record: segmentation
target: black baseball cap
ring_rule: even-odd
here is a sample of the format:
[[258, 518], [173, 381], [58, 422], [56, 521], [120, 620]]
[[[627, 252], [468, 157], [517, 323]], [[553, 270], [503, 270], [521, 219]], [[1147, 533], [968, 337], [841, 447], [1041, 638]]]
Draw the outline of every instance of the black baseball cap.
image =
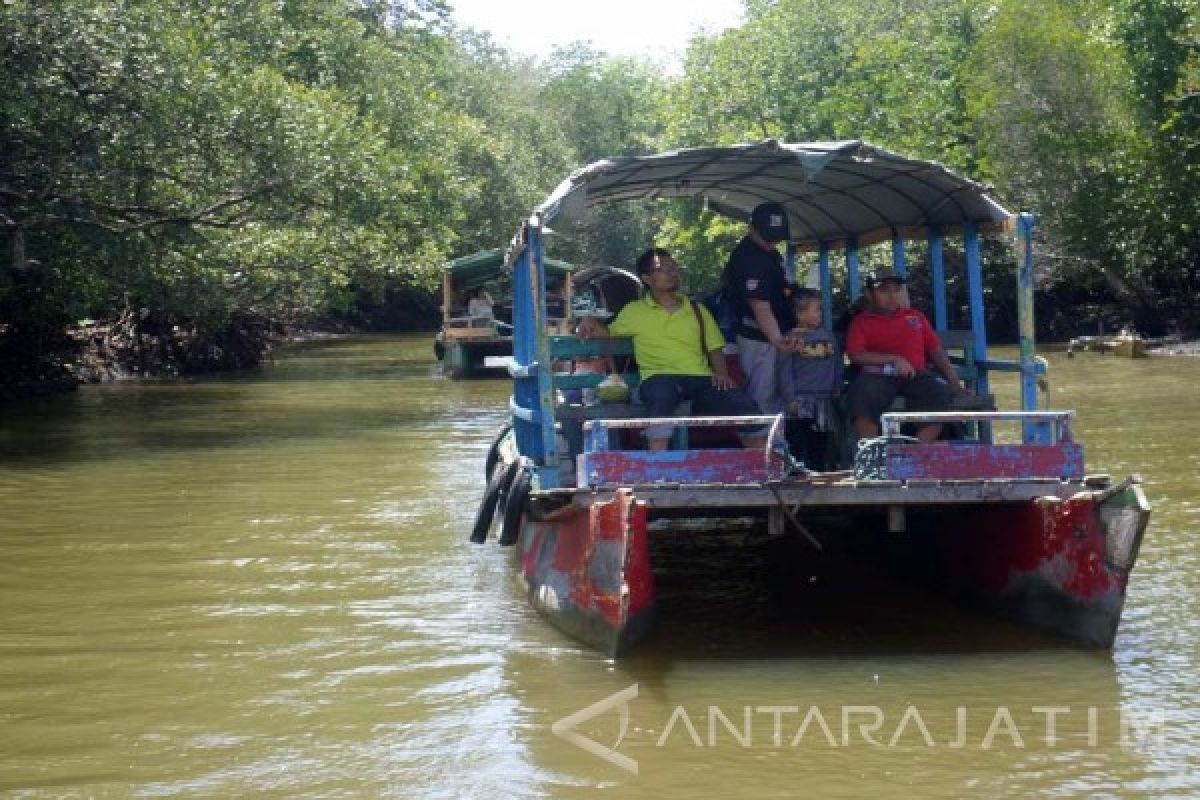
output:
[[902, 285], [906, 283], [905, 277], [890, 268], [879, 268], [867, 274], [864, 281], [866, 288], [873, 288], [885, 282], [893, 282]]
[[767, 242], [774, 243], [786, 240], [790, 237], [790, 232], [787, 212], [781, 204], [773, 202], [764, 202], [755, 207], [751, 216], [751, 225]]

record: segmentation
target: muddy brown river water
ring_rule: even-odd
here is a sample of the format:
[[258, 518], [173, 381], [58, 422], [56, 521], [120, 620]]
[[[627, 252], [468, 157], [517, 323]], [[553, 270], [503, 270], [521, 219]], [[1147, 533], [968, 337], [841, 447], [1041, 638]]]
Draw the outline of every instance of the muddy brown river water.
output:
[[[718, 797], [1200, 797], [1200, 485], [1199, 358], [1050, 357], [1052, 405], [1079, 410], [1076, 429], [1093, 472], [1142, 472], [1155, 512], [1131, 585], [1120, 634], [1112, 653], [1084, 650], [955, 608], [910, 589], [848, 578], [816, 603], [776, 604], [760, 579], [781, 567], [738, 529], [708, 538], [671, 530], [675, 555], [660, 576], [665, 598], [659, 631], [635, 657], [613, 664], [558, 634], [527, 607], [506, 550], [468, 545], [487, 440], [503, 421], [508, 391], [505, 381], [449, 382], [437, 373], [428, 336], [351, 338], [292, 346], [259, 371], [214, 379], [115, 384], [3, 409], [0, 428], [0, 793], [14, 797], [395, 797], [399, 798]], [[597, 702], [596, 714], [573, 728], [597, 746], [586, 749], [551, 730], [555, 722]]]

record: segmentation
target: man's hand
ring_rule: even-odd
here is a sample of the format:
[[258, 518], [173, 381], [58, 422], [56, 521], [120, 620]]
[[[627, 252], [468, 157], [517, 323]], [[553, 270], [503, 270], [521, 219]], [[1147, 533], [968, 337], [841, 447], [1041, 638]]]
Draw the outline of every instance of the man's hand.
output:
[[717, 390], [725, 391], [737, 388], [738, 384], [732, 377], [727, 374], [714, 374], [712, 377], [712, 384]]
[[931, 360], [941, 373], [952, 390], [955, 395], [968, 393], [958, 373], [943, 348], [939, 348], [930, 354]]
[[916, 375], [916, 371], [910, 362], [901, 356], [895, 356], [891, 362], [895, 368], [897, 377], [908, 379]]

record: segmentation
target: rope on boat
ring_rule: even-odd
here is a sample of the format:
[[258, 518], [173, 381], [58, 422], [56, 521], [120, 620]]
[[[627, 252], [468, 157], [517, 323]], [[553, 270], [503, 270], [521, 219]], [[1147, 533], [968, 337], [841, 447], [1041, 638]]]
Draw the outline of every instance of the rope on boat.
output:
[[854, 462], [854, 479], [859, 480], [888, 480], [886, 457], [888, 444], [910, 444], [920, 442], [916, 438], [907, 436], [893, 435], [859, 440]]
[[1142, 483], [1141, 475], [1135, 474], [1129, 476], [1121, 482], [1102, 490], [1098, 491], [1092, 493], [1092, 500], [1097, 507], [1115, 496], [1122, 493], [1133, 486]]
[[818, 552], [823, 552], [823, 546], [819, 541], [800, 521], [794, 512], [785, 503], [777, 487], [772, 483], [769, 482], [764, 484], [772, 493], [779, 507], [788, 519], [796, 528], [810, 543]]

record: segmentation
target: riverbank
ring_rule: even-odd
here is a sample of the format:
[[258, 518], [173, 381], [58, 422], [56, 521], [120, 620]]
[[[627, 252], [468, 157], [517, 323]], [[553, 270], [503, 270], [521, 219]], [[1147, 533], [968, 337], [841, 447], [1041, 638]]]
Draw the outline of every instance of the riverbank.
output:
[[[196, 375], [250, 368], [262, 363], [276, 346], [290, 342], [362, 332], [360, 326], [329, 318], [279, 321], [245, 317], [216, 332], [202, 332], [195, 325], [164, 324], [126, 314], [112, 322], [86, 321], [60, 332], [41, 331], [36, 335], [17, 336], [10, 328], [0, 324], [0, 403], [70, 392], [84, 384], [99, 384], [131, 379]], [[1160, 340], [1146, 352], [1152, 356], [1200, 357], [1200, 340]], [[1043, 343], [1043, 350], [1065, 349], [1066, 344]]]
[[351, 310], [342, 314], [266, 316], [242, 313], [217, 329], [188, 320], [173, 319], [155, 311], [129, 309], [110, 319], [85, 320], [62, 328], [28, 321], [26, 327], [0, 322], [0, 403], [72, 391], [80, 385], [132, 379], [195, 375], [257, 367], [278, 344], [326, 336], [373, 331], [435, 330], [440, 317], [440, 296], [426, 288], [388, 286], [380, 297], [364, 294], [357, 298]]
[[[1144, 339], [1144, 354], [1153, 357], [1173, 356], [1192, 357], [1200, 356], [1200, 339], [1186, 339], [1177, 334], [1164, 337]], [[1080, 351], [1091, 350], [1100, 354], [1108, 354], [1112, 352], [1113, 347], [1105, 343], [1111, 340], [1116, 341], [1116, 337], [1096, 336], [1098, 337], [1081, 337], [1070, 341], [1050, 342], [1038, 342], [1038, 349], [1040, 353], [1059, 352], [1070, 352], [1073, 346]], [[1095, 341], [1100, 342], [1100, 346], [1096, 346]]]
[[1156, 345], [1147, 350], [1148, 354], [1154, 356], [1181, 356], [1200, 357], [1200, 340], [1188, 340], [1186, 341], [1168, 342]]
[[61, 331], [20, 332], [0, 325], [0, 403], [69, 392], [81, 385], [106, 383], [129, 379], [184, 376], [244, 369], [259, 365], [279, 343], [357, 332], [352, 325], [327, 319], [285, 321], [243, 317], [216, 331], [206, 331], [193, 324], [170, 323], [129, 313], [110, 321], [87, 320]]

